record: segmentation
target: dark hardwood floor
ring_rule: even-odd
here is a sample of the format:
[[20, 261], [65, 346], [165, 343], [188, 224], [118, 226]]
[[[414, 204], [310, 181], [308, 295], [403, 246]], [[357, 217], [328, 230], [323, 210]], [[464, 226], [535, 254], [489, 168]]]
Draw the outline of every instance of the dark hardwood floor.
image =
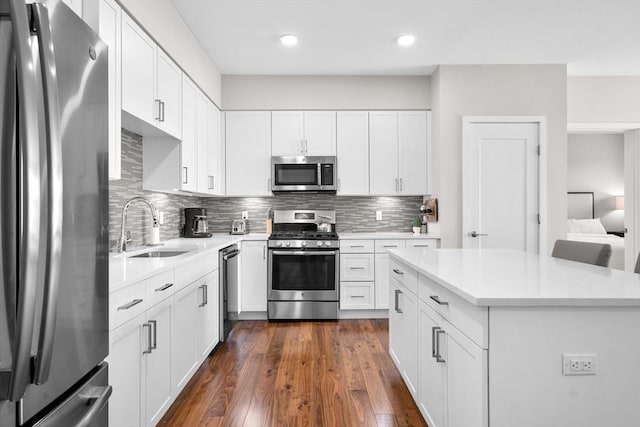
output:
[[159, 426], [246, 426], [250, 427], [279, 426], [426, 426], [421, 416], [388, 353], [388, 320], [367, 320], [343, 320], [335, 322], [284, 322], [246, 321], [238, 322], [227, 341], [218, 346], [192, 379], [161, 421]]

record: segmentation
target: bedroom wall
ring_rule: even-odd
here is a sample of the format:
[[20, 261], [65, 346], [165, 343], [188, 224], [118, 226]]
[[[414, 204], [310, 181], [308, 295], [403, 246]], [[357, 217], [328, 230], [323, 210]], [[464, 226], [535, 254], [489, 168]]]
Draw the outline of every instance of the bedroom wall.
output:
[[567, 157], [568, 161], [567, 191], [593, 191], [595, 218], [599, 217], [607, 231], [622, 231], [624, 227], [624, 211], [615, 210], [615, 196], [624, 195], [624, 140], [622, 134], [569, 134], [568, 139]]

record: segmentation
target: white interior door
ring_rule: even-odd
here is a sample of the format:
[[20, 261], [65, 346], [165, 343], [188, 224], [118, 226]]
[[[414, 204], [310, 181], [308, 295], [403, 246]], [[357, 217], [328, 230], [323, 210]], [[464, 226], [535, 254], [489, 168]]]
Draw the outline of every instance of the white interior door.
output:
[[540, 124], [523, 122], [491, 122], [483, 121], [468, 121], [464, 122], [463, 152], [463, 248], [497, 248], [518, 249], [537, 253], [539, 249], [539, 160]]
[[624, 185], [625, 209], [624, 215], [625, 235], [625, 270], [629, 271], [633, 271], [640, 248], [638, 247], [640, 242], [640, 133], [640, 129], [624, 131], [624, 167], [625, 181]]

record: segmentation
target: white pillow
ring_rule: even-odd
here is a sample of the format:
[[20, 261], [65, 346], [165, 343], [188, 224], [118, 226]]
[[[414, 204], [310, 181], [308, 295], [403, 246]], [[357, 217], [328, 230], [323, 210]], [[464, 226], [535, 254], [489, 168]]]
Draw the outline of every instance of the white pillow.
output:
[[569, 233], [590, 234], [595, 234], [606, 235], [607, 233], [599, 218], [593, 219], [569, 219], [568, 222]]

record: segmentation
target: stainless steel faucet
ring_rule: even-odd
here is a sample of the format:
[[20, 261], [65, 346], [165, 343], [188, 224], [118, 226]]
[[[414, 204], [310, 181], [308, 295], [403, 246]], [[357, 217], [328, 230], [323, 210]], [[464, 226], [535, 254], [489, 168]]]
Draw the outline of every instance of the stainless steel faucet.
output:
[[127, 247], [127, 243], [131, 243], [131, 239], [125, 236], [126, 217], [127, 211], [130, 205], [135, 202], [141, 202], [147, 205], [150, 209], [153, 221], [153, 228], [159, 228], [158, 213], [156, 208], [150, 201], [143, 197], [134, 197], [127, 202], [124, 206], [122, 211], [122, 215], [121, 230], [117, 245], [117, 252], [126, 252]]

